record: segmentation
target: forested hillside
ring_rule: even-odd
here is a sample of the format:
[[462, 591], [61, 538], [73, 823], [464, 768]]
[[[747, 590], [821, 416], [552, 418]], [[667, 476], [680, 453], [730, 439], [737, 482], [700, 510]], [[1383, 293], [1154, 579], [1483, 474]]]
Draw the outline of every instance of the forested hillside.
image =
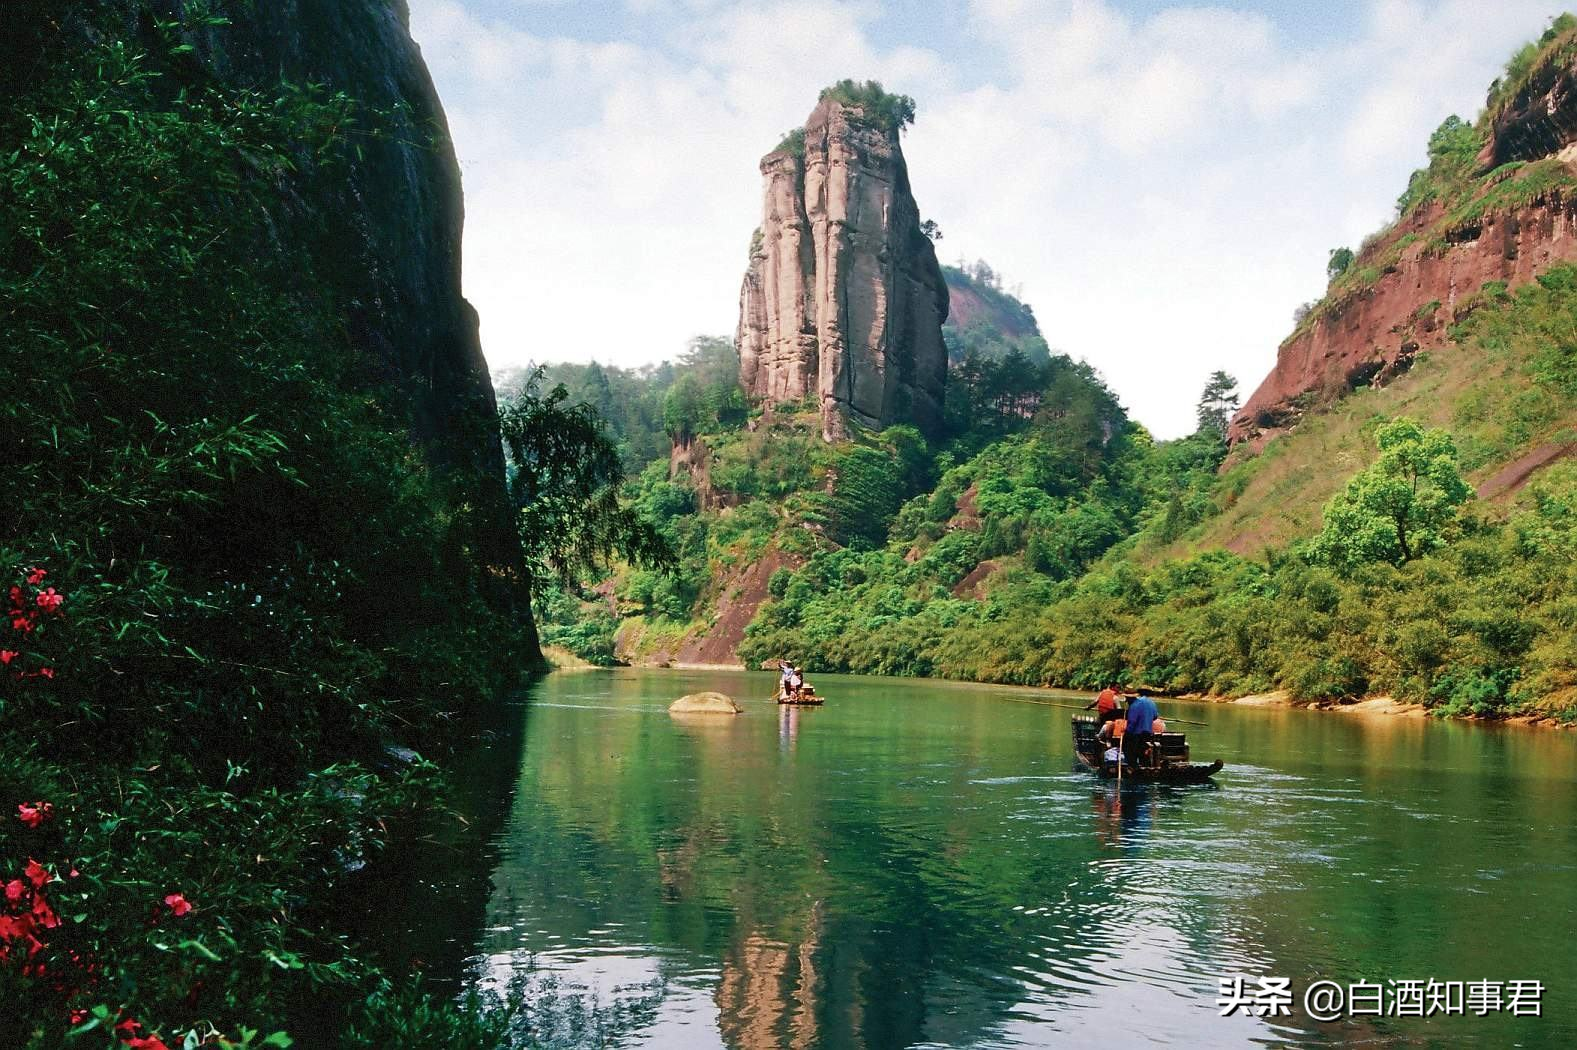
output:
[[1043, 364], [1050, 354], [1033, 310], [1014, 293], [1004, 288], [1002, 276], [983, 260], [967, 263], [961, 260], [957, 266], [942, 266], [942, 273], [949, 291], [950, 309], [943, 331], [950, 367], [955, 367], [972, 355], [982, 358], [1001, 358], [1016, 349], [1036, 364]]

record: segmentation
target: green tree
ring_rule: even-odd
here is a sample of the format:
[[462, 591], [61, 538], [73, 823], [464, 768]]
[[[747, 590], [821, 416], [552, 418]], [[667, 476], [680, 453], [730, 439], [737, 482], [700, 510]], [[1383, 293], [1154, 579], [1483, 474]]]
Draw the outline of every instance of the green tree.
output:
[[1427, 144], [1428, 154], [1432, 161], [1459, 162], [1475, 158], [1482, 144], [1479, 134], [1470, 123], [1455, 114], [1447, 117], [1431, 135]]
[[586, 403], [568, 404], [568, 391], [560, 384], [544, 397], [540, 395], [540, 369], [500, 415], [502, 437], [510, 458], [512, 495], [529, 572], [534, 580], [552, 578], [571, 587], [583, 576], [598, 570], [616, 555], [645, 568], [667, 569], [674, 563], [673, 549], [661, 532], [619, 497], [625, 475], [618, 450], [594, 409]]
[[1196, 416], [1199, 431], [1212, 434], [1224, 440], [1231, 420], [1239, 406], [1236, 379], [1223, 371], [1217, 370], [1211, 374], [1196, 406]]
[[1309, 548], [1312, 560], [1346, 568], [1365, 562], [1384, 561], [1399, 565], [1445, 545], [1463, 503], [1473, 494], [1459, 472], [1455, 447], [1448, 433], [1439, 428], [1427, 429], [1409, 418], [1399, 418], [1380, 428], [1377, 439], [1380, 456], [1374, 465], [1358, 473], [1326, 506], [1322, 531]]
[[1327, 266], [1327, 276], [1329, 281], [1333, 281], [1349, 269], [1355, 258], [1355, 253], [1349, 248], [1344, 246], [1330, 250]]
[[912, 124], [916, 115], [916, 103], [910, 96], [887, 92], [879, 81], [869, 80], [862, 83], [847, 78], [821, 91], [820, 100], [832, 99], [840, 103], [859, 108], [868, 122], [884, 131], [895, 133]]
[[686, 374], [679, 378], [664, 396], [662, 417], [664, 429], [671, 438], [682, 444], [688, 443], [703, 427], [707, 416], [704, 391], [694, 375]]

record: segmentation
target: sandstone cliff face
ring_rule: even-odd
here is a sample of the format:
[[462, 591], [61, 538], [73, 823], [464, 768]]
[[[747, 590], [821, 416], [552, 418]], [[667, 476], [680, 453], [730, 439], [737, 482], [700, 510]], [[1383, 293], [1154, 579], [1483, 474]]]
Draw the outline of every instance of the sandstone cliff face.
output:
[[765, 184], [763, 218], [743, 284], [737, 341], [744, 389], [756, 401], [789, 401], [815, 394], [820, 400], [824, 436], [831, 441], [845, 436], [849, 419], [874, 429], [909, 420], [930, 431], [940, 423], [947, 354], [940, 331], [948, 311], [948, 293], [930, 241], [922, 232], [896, 130], [884, 131], [865, 122], [859, 109], [827, 99], [816, 107], [805, 127], [803, 157], [788, 149], [771, 152], [760, 162]]
[[1492, 121], [1490, 141], [1478, 160], [1485, 171], [1514, 160], [1527, 161], [1554, 154], [1577, 139], [1577, 70], [1573, 64], [1573, 45], [1569, 43], [1558, 49], [1552, 59], [1532, 71], [1527, 81], [1503, 106]]
[[982, 261], [969, 266], [943, 266], [942, 271], [949, 293], [949, 314], [942, 330], [950, 364], [959, 365], [971, 354], [990, 359], [1001, 358], [1015, 349], [1034, 360], [1043, 359], [1050, 351], [1041, 334], [1035, 314], [1030, 306], [1002, 288], [1000, 278]]
[[442, 105], [415, 42], [410, 38], [405, 0], [272, 0], [231, 16], [235, 24], [200, 52], [217, 77], [239, 83], [315, 82], [346, 93], [380, 114], [366, 119], [387, 133], [364, 143], [348, 168], [318, 176], [311, 171], [291, 190], [294, 236], [310, 249], [321, 275], [337, 285], [352, 337], [407, 396], [417, 431], [441, 461], [473, 463], [501, 475], [503, 459], [494, 424], [494, 393], [480, 345], [477, 316], [461, 293], [462, 187]]
[[[460, 176], [439, 99], [408, 27], [406, 0], [271, 0], [265, 3], [216, 5], [231, 24], [188, 37], [196, 52], [171, 62], [165, 72], [173, 86], [214, 79], [233, 86], [272, 91], [282, 82], [319, 84], [329, 92], [344, 92], [364, 108], [361, 127], [381, 134], [360, 136], [341, 164], [323, 172], [304, 162], [298, 175], [279, 187], [280, 207], [272, 217], [280, 250], [332, 286], [353, 341], [363, 350], [374, 378], [402, 388], [419, 435], [439, 460], [502, 469], [502, 453], [492, 419], [495, 398], [479, 344], [476, 315], [460, 294], [460, 250], [463, 210]], [[35, 57], [111, 28], [158, 60], [167, 50], [153, 22], [179, 15], [185, 0], [85, 0], [77, 6], [38, 0], [16, 0], [7, 11], [6, 69], [0, 73], [0, 97], [42, 72]]]
[[[1309, 405], [1335, 397], [1362, 382], [1381, 382], [1408, 368], [1416, 352], [1448, 347], [1448, 327], [1474, 306], [1474, 297], [1487, 282], [1504, 282], [1510, 289], [1529, 281], [1553, 265], [1577, 258], [1577, 72], [1568, 56], [1540, 67], [1490, 122], [1490, 136], [1478, 162], [1482, 175], [1513, 160], [1545, 166], [1538, 178], [1549, 188], [1530, 194], [1509, 194], [1512, 205], [1450, 214], [1439, 202], [1419, 207], [1366, 247], [1352, 266], [1377, 268], [1377, 278], [1326, 304], [1279, 347], [1276, 366], [1240, 410], [1229, 428], [1229, 441], [1255, 449], [1290, 426]], [[1486, 178], [1478, 193], [1491, 195], [1501, 183], [1528, 177], [1531, 168]]]
[[[1328, 309], [1279, 347], [1276, 366], [1240, 410], [1230, 426], [1229, 440], [1256, 448], [1295, 423], [1309, 402], [1334, 398], [1361, 383], [1381, 383], [1409, 367], [1416, 352], [1448, 347], [1448, 328], [1487, 282], [1503, 281], [1511, 288], [1526, 282], [1556, 263], [1577, 259], [1577, 199], [1557, 193], [1527, 207], [1487, 214], [1481, 223], [1459, 235], [1464, 238], [1441, 251], [1420, 240], [1406, 247], [1373, 283]], [[1409, 233], [1426, 227], [1438, 218], [1438, 208], [1424, 208], [1417, 217], [1392, 232], [1356, 263], [1384, 251]]]
[[1015, 340], [1041, 335], [1032, 314], [1003, 310], [998, 304], [988, 300], [975, 286], [949, 281], [949, 315], [947, 327], [962, 330], [978, 324], [987, 325], [999, 332], [1004, 339]]

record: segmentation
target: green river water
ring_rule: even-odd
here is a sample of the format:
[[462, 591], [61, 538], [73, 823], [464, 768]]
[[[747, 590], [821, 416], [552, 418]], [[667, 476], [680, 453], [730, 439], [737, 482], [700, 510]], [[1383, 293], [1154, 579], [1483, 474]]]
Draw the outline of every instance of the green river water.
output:
[[[826, 708], [783, 711], [768, 702], [773, 674], [619, 670], [553, 674], [531, 689], [519, 746], [488, 760], [511, 764], [512, 796], [500, 802], [482, 919], [458, 947], [467, 981], [495, 988], [517, 978], [613, 1017], [600, 1034], [624, 1045], [688, 1047], [1017, 1046], [1577, 1046], [1577, 870], [1577, 740], [1567, 733], [1277, 709], [1162, 702], [1162, 712], [1209, 722], [1188, 732], [1195, 760], [1225, 759], [1215, 786], [1117, 790], [1073, 766], [1067, 711], [1002, 701], [1004, 694], [1058, 700], [1055, 694], [910, 680], [817, 676]], [[1351, 1016], [1320, 1024], [1305, 1013], [1304, 989], [1316, 981], [1501, 981], [1502, 1009], [1427, 1017]], [[1220, 980], [1286, 977], [1293, 994], [1290, 1016], [1219, 1016]], [[676, 720], [665, 709], [675, 696], [713, 688], [741, 698], [743, 716]], [[1512, 1016], [1509, 981], [1542, 981], [1541, 1016]], [[545, 1021], [562, 1042], [591, 1042], [598, 1033]]]

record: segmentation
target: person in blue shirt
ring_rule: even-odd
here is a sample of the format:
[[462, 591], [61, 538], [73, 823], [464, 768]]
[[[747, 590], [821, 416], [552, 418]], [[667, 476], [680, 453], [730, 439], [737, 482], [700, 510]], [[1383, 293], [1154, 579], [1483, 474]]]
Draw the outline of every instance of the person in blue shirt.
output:
[[1153, 700], [1140, 694], [1130, 701], [1127, 710], [1126, 735], [1151, 735], [1154, 721], [1160, 717], [1158, 709]]
[[1139, 695], [1130, 700], [1127, 709], [1127, 718], [1123, 740], [1123, 750], [1129, 761], [1134, 763], [1147, 764], [1152, 760], [1150, 745], [1153, 740], [1153, 724], [1159, 716], [1158, 708], [1152, 699]]

